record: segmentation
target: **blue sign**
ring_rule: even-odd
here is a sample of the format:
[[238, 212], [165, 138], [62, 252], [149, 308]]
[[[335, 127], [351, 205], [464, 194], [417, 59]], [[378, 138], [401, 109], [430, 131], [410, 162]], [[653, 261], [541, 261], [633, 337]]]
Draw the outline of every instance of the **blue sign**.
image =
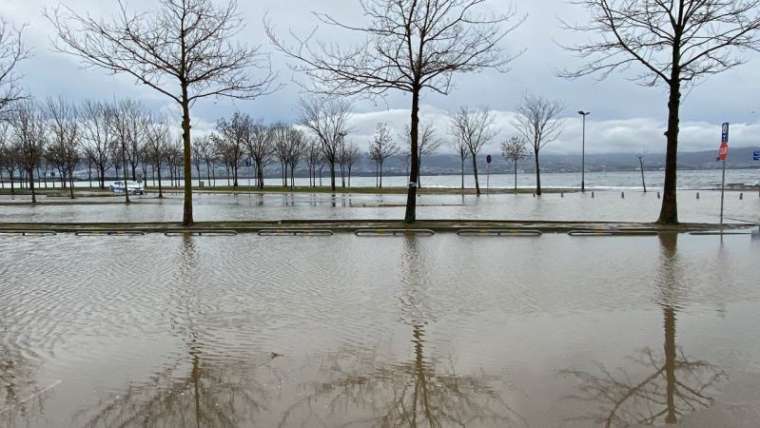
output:
[[760, 161], [760, 151], [753, 151], [753, 160], [758, 161]]
[[721, 143], [725, 144], [728, 143], [729, 137], [729, 123], [725, 121], [722, 125], [722, 134]]

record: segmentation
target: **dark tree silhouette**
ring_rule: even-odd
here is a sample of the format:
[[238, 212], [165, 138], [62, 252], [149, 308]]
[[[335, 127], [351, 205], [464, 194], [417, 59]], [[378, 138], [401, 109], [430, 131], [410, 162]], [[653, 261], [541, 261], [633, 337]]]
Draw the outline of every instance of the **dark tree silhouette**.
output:
[[334, 95], [352, 95], [359, 94], [380, 95], [395, 89], [411, 96], [410, 127], [410, 169], [405, 218], [405, 222], [412, 223], [416, 220], [416, 198], [419, 169], [418, 155], [420, 98], [425, 90], [445, 95], [449, 92], [454, 74], [474, 72], [489, 68], [504, 69], [515, 58], [504, 53], [499, 45], [523, 20], [516, 20], [513, 12], [497, 15], [480, 12], [486, 0], [360, 0], [362, 10], [370, 22], [365, 25], [344, 24], [328, 14], [316, 14], [322, 23], [364, 36], [366, 43], [344, 50], [332, 44], [311, 44], [309, 38], [297, 39], [297, 47], [289, 47], [276, 34], [272, 27], [268, 26], [269, 37], [281, 52], [299, 61], [298, 70], [304, 72], [319, 85], [313, 90]]
[[24, 46], [22, 38], [22, 30], [17, 30], [12, 28], [9, 23], [0, 17], [0, 114], [13, 103], [25, 99], [19, 83], [20, 76], [17, 73], [17, 67], [19, 63], [28, 57], [28, 51]]
[[545, 146], [559, 137], [562, 129], [562, 123], [559, 117], [563, 107], [560, 103], [536, 96], [526, 95], [523, 100], [522, 104], [518, 107], [517, 116], [514, 124], [517, 130], [528, 142], [531, 147], [534, 159], [536, 179], [536, 195], [540, 196], [542, 192], [540, 172], [540, 152]]
[[[253, 99], [270, 92], [273, 75], [268, 71], [268, 58], [257, 49], [245, 48], [231, 42], [242, 27], [242, 21], [235, 1], [229, 1], [222, 6], [217, 6], [210, 0], [160, 0], [158, 9], [147, 13], [130, 13], [120, 1], [119, 13], [109, 22], [82, 15], [65, 6], [45, 14], [56, 29], [58, 39], [57, 50], [80, 58], [87, 65], [104, 69], [115, 74], [125, 74], [177, 102], [182, 111], [182, 125], [184, 192], [183, 225], [193, 224], [191, 142], [191, 107], [196, 101], [210, 97], [225, 97], [239, 99]], [[250, 67], [267, 67], [264, 77], [253, 81], [248, 73]]]
[[668, 120], [665, 134], [667, 146], [663, 198], [658, 222], [664, 224], [678, 224], [676, 189], [677, 181], [677, 158], [681, 96], [683, 88], [707, 76], [720, 73], [743, 63], [744, 59], [735, 54], [738, 49], [758, 49], [760, 42], [757, 31], [760, 27], [760, 0], [575, 0], [576, 4], [583, 6], [592, 14], [588, 24], [574, 25], [565, 24], [569, 28], [587, 34], [591, 32], [598, 33], [599, 39], [568, 48], [586, 60], [586, 64], [576, 70], [561, 73], [570, 78], [596, 74], [603, 78], [636, 64], [640, 70], [635, 79], [651, 87], [663, 82], [668, 88]]

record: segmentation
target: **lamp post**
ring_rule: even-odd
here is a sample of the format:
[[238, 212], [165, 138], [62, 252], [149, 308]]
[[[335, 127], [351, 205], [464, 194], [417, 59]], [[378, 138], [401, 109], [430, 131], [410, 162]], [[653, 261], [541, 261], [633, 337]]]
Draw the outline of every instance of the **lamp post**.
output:
[[592, 113], [586, 111], [578, 110], [578, 114], [582, 116], [582, 166], [581, 170], [582, 176], [581, 187], [581, 191], [585, 193], [585, 131], [586, 117]]

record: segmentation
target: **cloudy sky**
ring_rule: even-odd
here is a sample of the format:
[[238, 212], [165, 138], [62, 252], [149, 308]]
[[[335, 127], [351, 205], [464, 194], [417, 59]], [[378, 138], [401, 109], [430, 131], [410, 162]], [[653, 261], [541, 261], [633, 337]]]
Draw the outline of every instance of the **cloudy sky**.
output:
[[[423, 95], [423, 121], [433, 122], [439, 138], [448, 138], [448, 114], [461, 106], [488, 107], [494, 111], [501, 139], [511, 134], [512, 113], [526, 92], [558, 100], [565, 106], [566, 123], [561, 139], [546, 148], [546, 152], [571, 153], [580, 151], [581, 123], [576, 111], [581, 109], [593, 112], [588, 125], [587, 150], [594, 153], [615, 152], [664, 152], [664, 121], [666, 117], [666, 93], [664, 87], [648, 88], [632, 83], [627, 75], [615, 75], [601, 82], [592, 77], [574, 80], [559, 79], [557, 72], [578, 63], [577, 59], [557, 45], [588, 39], [593, 35], [575, 34], [561, 28], [559, 19], [579, 23], [585, 19], [585, 11], [565, 0], [488, 0], [487, 5], [496, 12], [506, 10], [511, 6], [527, 17], [525, 23], [505, 40], [503, 48], [513, 52], [525, 51], [505, 74], [493, 71], [457, 76], [449, 96]], [[52, 51], [52, 27], [41, 14], [60, 3], [93, 16], [109, 16], [115, 10], [115, 0], [0, 0], [0, 15], [16, 25], [27, 25], [25, 38], [34, 55], [20, 67], [28, 91], [38, 98], [62, 95], [74, 100], [136, 97], [153, 109], [177, 115], [177, 109], [165, 98], [125, 77], [111, 76], [97, 69], [85, 69], [73, 58]], [[283, 88], [273, 94], [254, 101], [207, 100], [194, 106], [195, 130], [210, 130], [217, 118], [239, 110], [265, 121], [292, 121], [297, 119], [300, 88], [293, 81], [303, 81], [304, 77], [296, 75], [287, 67], [287, 60], [272, 48], [265, 36], [262, 22], [265, 16], [282, 32], [309, 33], [317, 23], [311, 12], [327, 12], [344, 21], [355, 23], [364, 20], [356, 0], [239, 0], [240, 11], [247, 24], [238, 41], [271, 52], [273, 68]], [[720, 137], [720, 122], [732, 122], [732, 144], [736, 146], [760, 146], [760, 81], [757, 70], [760, 65], [760, 53], [743, 52], [743, 57], [749, 61], [741, 67], [703, 81], [686, 94], [682, 111], [681, 151], [717, 149]], [[404, 95], [392, 95], [380, 103], [356, 102], [351, 128], [351, 139], [365, 147], [378, 122], [387, 122], [400, 132], [407, 121], [409, 100]], [[357, 38], [323, 25], [317, 29], [317, 39], [350, 43]], [[156, 5], [156, 0], [123, 0], [130, 10], [147, 11]], [[487, 151], [496, 153], [496, 143]]]

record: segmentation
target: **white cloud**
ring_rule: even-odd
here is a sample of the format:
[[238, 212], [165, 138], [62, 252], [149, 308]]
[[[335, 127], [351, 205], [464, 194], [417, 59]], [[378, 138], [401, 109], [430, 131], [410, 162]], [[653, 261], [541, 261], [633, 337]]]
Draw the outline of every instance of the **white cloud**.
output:
[[[665, 121], [648, 118], [633, 118], [621, 120], [586, 120], [586, 153], [635, 152], [664, 153], [665, 143], [664, 131], [666, 127]], [[388, 123], [399, 139], [409, 121], [409, 109], [386, 109], [352, 114], [350, 124], [351, 132], [348, 139], [365, 150], [379, 122]], [[720, 140], [721, 124], [698, 121], [681, 121], [679, 151], [717, 150]], [[563, 122], [563, 131], [559, 139], [545, 147], [545, 153], [567, 154], [580, 152], [581, 146], [582, 124], [580, 117], [564, 117]], [[420, 115], [422, 123], [433, 123], [438, 138], [450, 140], [450, 121], [448, 111], [424, 104]], [[760, 123], [738, 123], [731, 125], [731, 146], [760, 146]], [[496, 152], [500, 143], [508, 137], [517, 134], [513, 126], [515, 115], [513, 111], [493, 110], [492, 114], [495, 120], [494, 125], [497, 131], [497, 136], [486, 151]], [[451, 151], [450, 146], [445, 146], [440, 151]]]

